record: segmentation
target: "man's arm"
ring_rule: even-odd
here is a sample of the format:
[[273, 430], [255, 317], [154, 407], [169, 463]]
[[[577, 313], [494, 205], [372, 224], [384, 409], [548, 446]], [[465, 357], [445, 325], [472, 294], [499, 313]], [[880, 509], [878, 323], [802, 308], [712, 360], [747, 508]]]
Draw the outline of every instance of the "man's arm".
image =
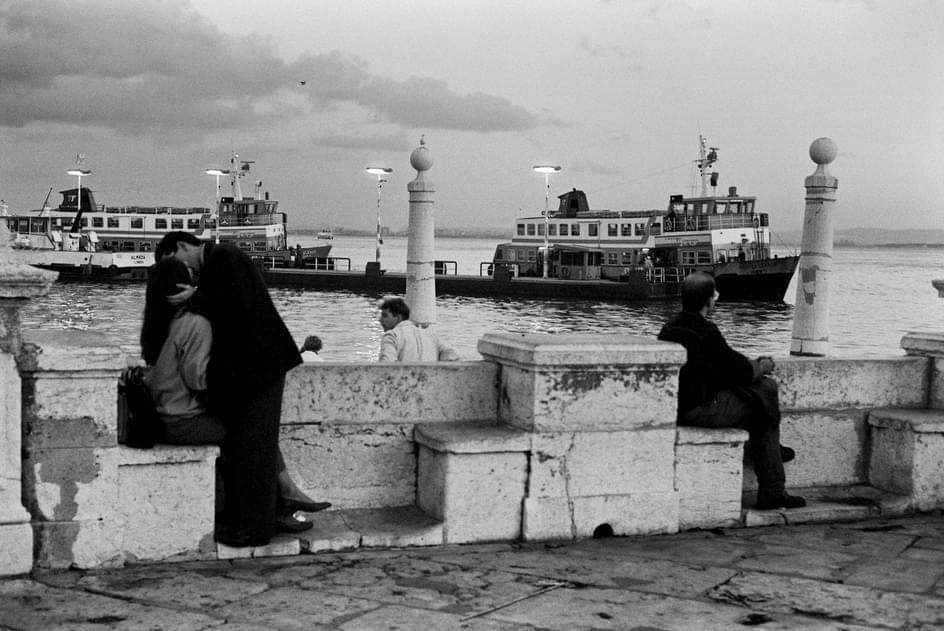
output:
[[399, 352], [397, 338], [395, 330], [391, 330], [384, 333], [381, 340], [381, 348], [380, 350], [379, 361], [384, 362], [394, 362], [399, 360]]

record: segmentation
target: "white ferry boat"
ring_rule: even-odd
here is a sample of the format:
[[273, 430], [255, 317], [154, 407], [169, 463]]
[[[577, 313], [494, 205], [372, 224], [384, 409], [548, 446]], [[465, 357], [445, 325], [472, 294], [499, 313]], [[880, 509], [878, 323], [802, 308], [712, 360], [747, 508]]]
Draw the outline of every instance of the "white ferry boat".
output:
[[556, 212], [517, 218], [513, 240], [497, 246], [493, 262], [495, 276], [543, 277], [545, 256], [547, 260], [547, 278], [575, 281], [601, 281], [628, 282], [637, 286], [644, 280], [650, 296], [676, 295], [679, 281], [694, 271], [705, 271], [714, 275], [722, 298], [771, 299], [782, 300], [798, 261], [798, 256], [771, 256], [769, 214], [759, 211], [755, 196], [739, 196], [734, 186], [721, 196], [715, 193], [718, 176], [708, 170], [717, 161], [717, 148], [707, 148], [705, 139], [700, 137], [700, 155], [695, 164], [701, 175], [702, 193], [698, 197], [670, 196], [667, 209], [633, 210], [590, 210], [585, 193], [576, 189], [559, 196], [560, 203]]
[[234, 153], [231, 170], [221, 172], [231, 177], [232, 196], [220, 196], [216, 211], [203, 207], [169, 207], [107, 206], [97, 203], [91, 190], [86, 187], [61, 190], [62, 200], [57, 208], [48, 208], [4, 217], [13, 238], [13, 246], [26, 262], [62, 272], [86, 275], [114, 275], [148, 268], [153, 262], [153, 250], [166, 232], [183, 230], [205, 240], [232, 244], [271, 266], [297, 265], [328, 257], [332, 245], [327, 244], [309, 248], [290, 248], [287, 239], [287, 215], [278, 210], [278, 202], [269, 198], [268, 192], [260, 194], [261, 182], [257, 182], [252, 195], [243, 196], [240, 180], [249, 174], [251, 162], [240, 161]]

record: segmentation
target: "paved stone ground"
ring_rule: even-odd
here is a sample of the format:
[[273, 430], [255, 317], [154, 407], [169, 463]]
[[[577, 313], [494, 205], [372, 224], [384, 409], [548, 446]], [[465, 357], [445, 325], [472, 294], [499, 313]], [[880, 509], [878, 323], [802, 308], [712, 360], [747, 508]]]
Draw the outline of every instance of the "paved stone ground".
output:
[[944, 515], [928, 514], [911, 517], [839, 524], [820, 524], [690, 532], [669, 536], [597, 539], [565, 544], [504, 544], [375, 550], [282, 557], [138, 566], [113, 570], [36, 572], [32, 578], [0, 580], [0, 629], [148, 629], [248, 631], [266, 629], [424, 629], [520, 630], [529, 629], [625, 629], [641, 631], [757, 628], [768, 629], [893, 629], [944, 628]]

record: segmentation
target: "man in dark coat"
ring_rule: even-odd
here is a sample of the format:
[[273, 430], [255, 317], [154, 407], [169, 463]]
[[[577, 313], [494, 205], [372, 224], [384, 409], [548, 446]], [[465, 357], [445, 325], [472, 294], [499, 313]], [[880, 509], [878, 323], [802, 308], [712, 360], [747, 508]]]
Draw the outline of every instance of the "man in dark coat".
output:
[[784, 453], [793, 451], [780, 446], [780, 414], [777, 383], [768, 376], [773, 371], [774, 363], [770, 356], [751, 360], [730, 348], [717, 326], [707, 319], [719, 296], [712, 275], [698, 272], [690, 275], [682, 281], [682, 310], [662, 328], [658, 336], [660, 340], [679, 343], [687, 349], [687, 362], [679, 373], [678, 425], [709, 427], [739, 427], [749, 432], [749, 450], [758, 480], [757, 509], [800, 508], [806, 504], [803, 498], [785, 492]]
[[277, 530], [277, 506], [278, 444], [282, 397], [286, 372], [302, 362], [297, 346], [272, 301], [260, 271], [246, 254], [232, 245], [207, 243], [186, 232], [172, 232], [165, 235], [155, 251], [156, 259], [172, 254], [184, 262], [199, 275], [197, 293], [194, 297], [207, 312], [213, 330], [213, 340], [207, 374], [208, 411], [222, 418], [227, 428], [227, 446], [232, 461], [240, 464], [224, 473], [226, 487], [223, 523], [217, 534], [217, 541], [236, 546], [266, 545]]

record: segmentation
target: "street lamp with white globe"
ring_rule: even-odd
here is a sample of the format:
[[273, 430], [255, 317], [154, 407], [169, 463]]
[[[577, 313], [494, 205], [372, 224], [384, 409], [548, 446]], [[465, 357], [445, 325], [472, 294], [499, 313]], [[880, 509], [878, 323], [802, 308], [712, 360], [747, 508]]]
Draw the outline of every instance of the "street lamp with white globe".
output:
[[220, 177], [229, 174], [229, 171], [216, 168], [205, 169], [205, 174], [215, 176], [216, 180], [216, 195], [215, 197], [216, 207], [211, 214], [216, 219], [215, 238], [215, 243], [219, 244], [219, 203], [221, 198]]
[[379, 269], [381, 257], [382, 234], [381, 230], [381, 191], [384, 183], [388, 181], [387, 177], [393, 172], [392, 168], [386, 167], [372, 166], [366, 168], [366, 172], [377, 176], [377, 206], [376, 247], [375, 260]]
[[549, 248], [548, 238], [549, 216], [549, 175], [553, 173], [559, 173], [563, 167], [556, 165], [536, 165], [531, 168], [536, 172], [544, 174], [545, 184], [545, 199], [544, 222], [544, 232], [543, 263], [543, 278], [548, 278], [548, 270]]
[[[83, 176], [89, 176], [93, 173], [89, 170], [79, 169], [71, 169], [67, 171], [67, 175], [72, 175], [77, 177], [77, 212], [76, 216], [78, 219], [81, 215], [81, 201], [82, 197], [81, 192], [81, 181]], [[78, 221], [73, 225], [73, 229], [69, 232], [76, 232], [78, 229]]]

